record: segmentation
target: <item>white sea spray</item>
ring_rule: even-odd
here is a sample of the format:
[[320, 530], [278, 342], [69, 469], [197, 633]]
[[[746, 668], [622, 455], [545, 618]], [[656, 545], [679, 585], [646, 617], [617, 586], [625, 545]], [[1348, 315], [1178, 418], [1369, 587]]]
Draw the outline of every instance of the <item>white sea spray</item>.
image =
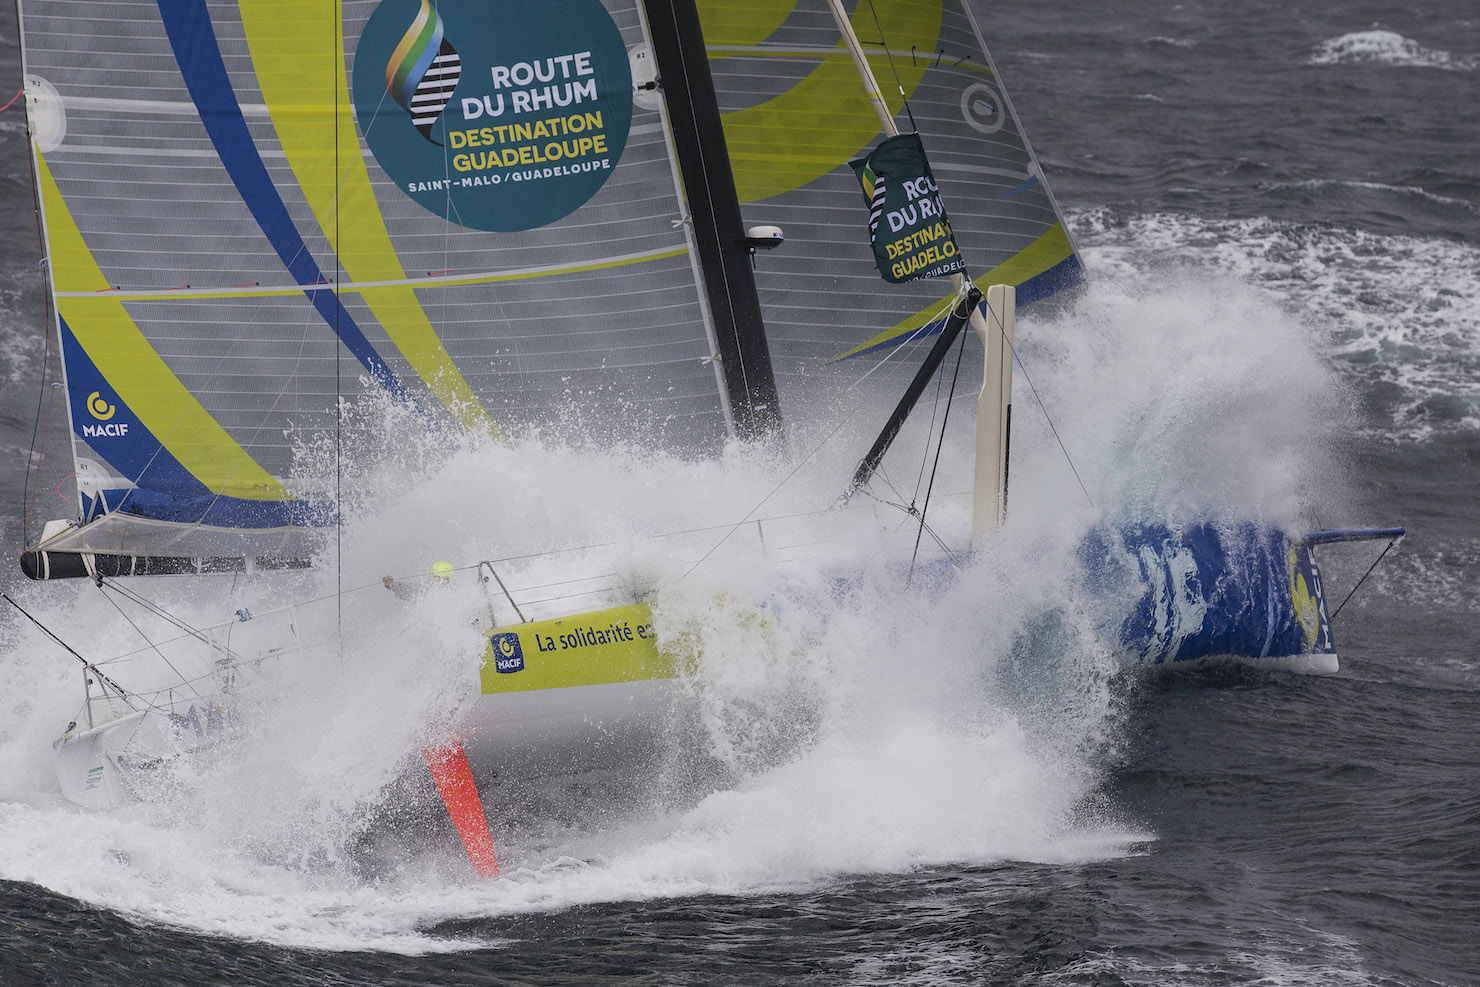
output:
[[[16, 765], [0, 815], [0, 876], [29, 881], [147, 921], [290, 945], [420, 952], [470, 946], [424, 932], [443, 921], [691, 894], [752, 895], [934, 865], [1088, 861], [1121, 855], [1155, 835], [1104, 812], [1098, 787], [1118, 742], [1114, 603], [1085, 592], [1075, 548], [1091, 524], [1137, 512], [1280, 516], [1321, 461], [1293, 455], [1331, 407], [1304, 325], [1244, 286], [1192, 284], [1158, 271], [1158, 289], [1111, 279], [1060, 315], [1021, 322], [1011, 523], [962, 573], [902, 511], [866, 499], [856, 513], [824, 514], [884, 410], [871, 403], [823, 407], [782, 446], [733, 446], [717, 459], [687, 459], [640, 447], [528, 434], [506, 444], [447, 433], [428, 440], [421, 420], [374, 400], [349, 406], [353, 458], [338, 471], [347, 524], [306, 573], [143, 583], [138, 591], [194, 627], [226, 626], [241, 607], [265, 623], [290, 614], [302, 660], [284, 663], [237, 740], [178, 776], [170, 797], [94, 817], [62, 803], [49, 779], [49, 743], [77, 706], [76, 670], [34, 652], [36, 634], [2, 658], [17, 687], [2, 752]], [[510, 609], [472, 579], [484, 559], [536, 612], [564, 613], [636, 591], [653, 594], [659, 631], [693, 646], [672, 749], [640, 769], [500, 782], [485, 791], [506, 875], [492, 885], [474, 882], [429, 787], [419, 750], [444, 737], [477, 695], [478, 629]], [[93, 586], [62, 587], [62, 606], [35, 588], [25, 597], [91, 657], [149, 648]], [[928, 517], [932, 531], [957, 551], [967, 540], [970, 415], [954, 415]], [[927, 458], [924, 414], [903, 434], [886, 483], [907, 499]], [[383, 574], [417, 585], [435, 560], [460, 569], [452, 590], [403, 603], [380, 586]], [[324, 489], [335, 479], [322, 442], [306, 441], [299, 462], [303, 489]], [[180, 634], [118, 600], [151, 641]], [[926, 548], [913, 581], [901, 585], [917, 534]], [[210, 663], [170, 645], [172, 660]], [[1292, 390], [1270, 365], [1307, 382]]]

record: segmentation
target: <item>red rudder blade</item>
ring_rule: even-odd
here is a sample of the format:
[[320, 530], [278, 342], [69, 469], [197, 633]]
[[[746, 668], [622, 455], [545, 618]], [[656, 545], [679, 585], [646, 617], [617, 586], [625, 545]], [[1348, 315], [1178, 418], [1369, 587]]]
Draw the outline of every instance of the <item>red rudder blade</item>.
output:
[[499, 877], [499, 869], [491, 836], [481, 802], [462, 743], [454, 741], [424, 748], [423, 755], [441, 796], [469, 857], [479, 876], [492, 879]]

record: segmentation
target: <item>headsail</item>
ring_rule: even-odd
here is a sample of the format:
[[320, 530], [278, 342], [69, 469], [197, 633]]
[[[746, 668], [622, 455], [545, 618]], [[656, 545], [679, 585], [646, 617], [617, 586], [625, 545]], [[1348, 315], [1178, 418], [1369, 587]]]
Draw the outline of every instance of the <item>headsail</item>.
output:
[[433, 428], [454, 423], [492, 433], [569, 418], [602, 433], [705, 449], [725, 438], [736, 398], [774, 390], [754, 367], [737, 393], [718, 345], [661, 101], [634, 99], [631, 60], [652, 43], [637, 0], [506, 0], [492, 8], [472, 0], [370, 0], [287, 5], [260, 0], [122, 0], [103, 11], [85, 0], [20, 4], [25, 67], [49, 271], [66, 371], [84, 524], [49, 540], [50, 551], [186, 556], [305, 554], [312, 530], [336, 515], [310, 477], [294, 477], [293, 449], [335, 428], [338, 402], [369, 381], [417, 408]]
[[[840, 357], [873, 353], [939, 329], [949, 308], [944, 284], [886, 285], [879, 280], [859, 230], [858, 186], [847, 164], [882, 138], [880, 126], [824, 0], [759, 0], [743, 4], [704, 0], [701, 10], [730, 150], [748, 220], [781, 224], [789, 233], [782, 271], [765, 271], [761, 295], [782, 398], [805, 391], [817, 367]], [[1020, 305], [1079, 282], [1083, 269], [964, 0], [858, 0], [850, 19], [903, 131], [919, 129], [963, 254], [977, 282], [1015, 284]], [[908, 114], [901, 105], [899, 89], [908, 100]]]

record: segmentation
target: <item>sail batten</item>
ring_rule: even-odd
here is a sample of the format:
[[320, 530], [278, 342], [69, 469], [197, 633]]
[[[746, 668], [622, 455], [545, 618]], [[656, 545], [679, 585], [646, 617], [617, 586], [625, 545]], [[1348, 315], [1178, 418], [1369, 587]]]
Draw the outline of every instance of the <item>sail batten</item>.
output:
[[[110, 114], [170, 115], [195, 118], [200, 111], [194, 102], [185, 100], [141, 99], [122, 97], [96, 97], [73, 95], [65, 98], [64, 103], [68, 111], [93, 111]], [[269, 117], [269, 109], [265, 103], [240, 103], [239, 108], [244, 117]], [[68, 150], [74, 152], [79, 148], [69, 145]]]
[[357, 293], [395, 287], [438, 287], [479, 284], [591, 272], [680, 256], [688, 252], [687, 244], [675, 244], [649, 251], [600, 257], [583, 264], [525, 268], [502, 271], [480, 271], [437, 276], [409, 277], [378, 281], [330, 283], [304, 285], [287, 283], [213, 288], [187, 285], [149, 291], [110, 286], [100, 289], [56, 292], [57, 298], [90, 297], [104, 291], [121, 301], [144, 300], [168, 300], [262, 296], [292, 296], [312, 291]]

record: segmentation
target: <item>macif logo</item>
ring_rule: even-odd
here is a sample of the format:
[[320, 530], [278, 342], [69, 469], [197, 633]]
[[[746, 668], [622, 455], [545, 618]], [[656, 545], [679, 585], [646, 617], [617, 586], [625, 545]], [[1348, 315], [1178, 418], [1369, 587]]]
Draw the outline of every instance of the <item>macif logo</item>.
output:
[[506, 632], [493, 635], [490, 640], [494, 653], [494, 660], [497, 673], [512, 673], [522, 671], [525, 667], [521, 644], [517, 633]]
[[101, 397], [100, 392], [94, 391], [89, 396], [86, 403], [89, 411], [95, 418], [101, 421], [106, 421], [112, 418], [117, 408]]
[[111, 422], [116, 412], [116, 407], [101, 396], [100, 392], [94, 391], [87, 397], [86, 404], [88, 412], [100, 422], [109, 422], [103, 425], [94, 425], [84, 424], [81, 429], [84, 438], [119, 437], [127, 436], [128, 422]]

